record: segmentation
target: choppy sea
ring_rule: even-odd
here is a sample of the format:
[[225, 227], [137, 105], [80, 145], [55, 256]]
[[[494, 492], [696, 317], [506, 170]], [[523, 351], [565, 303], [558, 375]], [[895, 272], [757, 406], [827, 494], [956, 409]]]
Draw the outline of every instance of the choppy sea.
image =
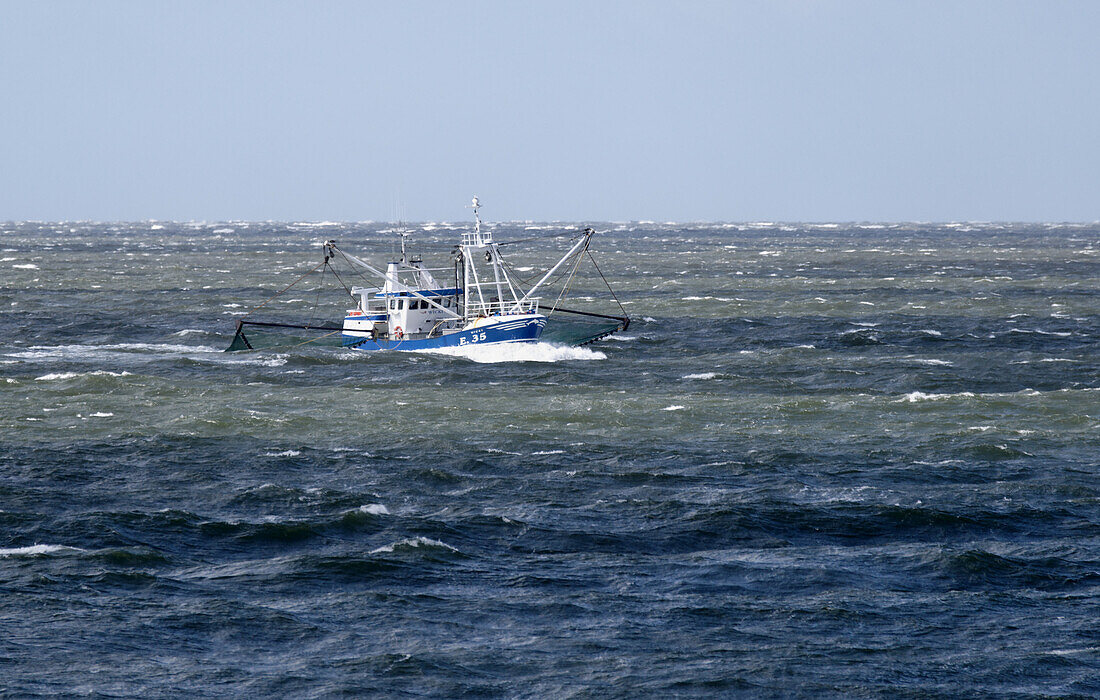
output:
[[[463, 355], [361, 352], [312, 344], [226, 354], [236, 320], [318, 262], [324, 238], [377, 261], [394, 248], [389, 225], [321, 223], [21, 223], [0, 224], [0, 696], [176, 697], [676, 697], [681, 696], [1096, 697], [1100, 682], [1100, 225], [890, 224], [600, 224], [592, 248], [633, 321], [627, 331], [580, 349], [548, 345]], [[309, 278], [262, 311], [335, 322], [346, 304]], [[462, 226], [436, 222], [411, 227], [426, 257], [448, 254]], [[512, 223], [497, 227], [497, 240], [552, 234], [573, 225]], [[518, 270], [552, 262], [555, 239], [510, 254]], [[598, 276], [580, 274], [574, 292], [581, 302], [610, 310]]]

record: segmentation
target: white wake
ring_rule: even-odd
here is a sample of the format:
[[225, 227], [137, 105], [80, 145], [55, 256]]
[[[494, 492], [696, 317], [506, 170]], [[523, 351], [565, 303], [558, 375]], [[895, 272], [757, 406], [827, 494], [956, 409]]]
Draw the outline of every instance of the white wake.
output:
[[543, 342], [533, 343], [514, 343], [479, 345], [432, 349], [417, 351], [422, 353], [444, 355], [463, 358], [480, 363], [535, 362], [542, 362], [546, 363], [577, 360], [602, 360], [607, 358], [604, 353], [584, 347], [575, 347], [561, 346]]

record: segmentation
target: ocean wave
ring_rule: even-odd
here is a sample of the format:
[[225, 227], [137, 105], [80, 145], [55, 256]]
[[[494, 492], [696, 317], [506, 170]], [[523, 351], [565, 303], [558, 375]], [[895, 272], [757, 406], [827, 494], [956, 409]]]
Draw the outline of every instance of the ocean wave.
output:
[[34, 378], [37, 381], [47, 381], [71, 379], [76, 377], [93, 376], [110, 376], [114, 377], [133, 376], [132, 373], [126, 371], [118, 372], [103, 370], [88, 372], [71, 372], [51, 373]]
[[90, 358], [94, 359], [104, 354], [117, 354], [124, 353], [130, 356], [135, 356], [141, 353], [172, 354], [193, 354], [222, 353], [223, 349], [210, 346], [148, 343], [120, 343], [116, 344], [94, 345], [77, 344], [53, 346], [30, 346], [24, 351], [7, 353], [7, 356], [35, 360], [77, 360]]
[[1095, 585], [1100, 576], [1092, 567], [1055, 556], [1010, 554], [1006, 552], [999, 553], [983, 548], [972, 548], [961, 551], [950, 551], [942, 553], [933, 560], [933, 566], [952, 580], [956, 586], [965, 588], [976, 587], [984, 589], [991, 587], [1031, 588], [1041, 590], [1059, 589], [1064, 587], [1085, 584]]
[[371, 550], [370, 554], [391, 553], [405, 549], [425, 548], [443, 550], [460, 554], [460, 550], [439, 540], [432, 539], [424, 536], [417, 536], [419, 537], [405, 539]]
[[20, 557], [41, 556], [51, 554], [69, 552], [85, 552], [86, 550], [74, 547], [64, 545], [46, 544], [38, 544], [21, 547], [0, 549], [0, 557]]
[[374, 515], [388, 515], [391, 513], [385, 505], [376, 503], [360, 505], [357, 511], [359, 512]]
[[225, 355], [221, 355], [211, 358], [200, 358], [204, 361], [212, 361], [220, 364], [233, 365], [253, 365], [269, 367], [277, 367], [285, 365], [288, 360], [288, 356], [280, 354], [269, 357], [259, 356], [254, 356], [243, 359], [229, 358]]
[[1100, 387], [1067, 387], [1043, 391], [1027, 388], [1012, 392], [987, 392], [979, 393], [968, 391], [949, 393], [927, 393], [919, 391], [910, 392], [895, 400], [898, 404], [902, 402], [939, 401], [963, 398], [1000, 399], [1019, 397], [1026, 397], [1049, 396], [1060, 394], [1079, 393], [1088, 393], [1100, 391]]
[[924, 401], [937, 401], [958, 398], [970, 398], [978, 395], [972, 392], [942, 393], [926, 393], [919, 391], [912, 391], [897, 401], [900, 402], [908, 402], [912, 403]]
[[1073, 332], [1047, 331], [1036, 329], [1023, 329], [1013, 328], [1008, 330], [1008, 333], [1045, 335], [1059, 337], [1069, 337], [1073, 335]]

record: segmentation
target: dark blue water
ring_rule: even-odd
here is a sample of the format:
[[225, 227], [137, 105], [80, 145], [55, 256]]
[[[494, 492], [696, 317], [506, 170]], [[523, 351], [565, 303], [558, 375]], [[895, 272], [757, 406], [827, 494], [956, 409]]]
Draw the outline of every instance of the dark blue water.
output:
[[[470, 356], [364, 353], [312, 344], [227, 355], [234, 320], [320, 260], [316, 241], [336, 237], [345, 249], [383, 258], [393, 245], [385, 226], [280, 224], [21, 224], [0, 226], [0, 688], [5, 696], [441, 696], [446, 697], [917, 696], [1094, 697], [1100, 689], [1100, 227], [1057, 225], [603, 225], [594, 245], [603, 269], [634, 318], [629, 330], [592, 346]], [[338, 318], [343, 304], [307, 283], [270, 316]], [[435, 223], [418, 227], [425, 255], [448, 255], [458, 228]], [[512, 258], [517, 266], [546, 264], [554, 247], [548, 241]], [[577, 296], [598, 299], [602, 282], [591, 273], [578, 281]], [[555, 227], [502, 226], [497, 237], [555, 231]]]

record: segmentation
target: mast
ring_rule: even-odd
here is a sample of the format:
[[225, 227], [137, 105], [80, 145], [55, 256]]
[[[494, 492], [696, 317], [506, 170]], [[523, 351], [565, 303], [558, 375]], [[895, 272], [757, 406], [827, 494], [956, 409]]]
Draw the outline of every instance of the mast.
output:
[[475, 228], [473, 234], [463, 234], [461, 245], [464, 263], [464, 289], [466, 302], [464, 312], [467, 319], [479, 314], [470, 313], [470, 288], [473, 287], [477, 295], [476, 311], [483, 314], [488, 310], [482, 289], [483, 284], [478, 275], [473, 251], [482, 249], [489, 245], [491, 257], [492, 232], [483, 232], [479, 211], [481, 205], [478, 197], [474, 196], [469, 207], [473, 209], [475, 217]]

